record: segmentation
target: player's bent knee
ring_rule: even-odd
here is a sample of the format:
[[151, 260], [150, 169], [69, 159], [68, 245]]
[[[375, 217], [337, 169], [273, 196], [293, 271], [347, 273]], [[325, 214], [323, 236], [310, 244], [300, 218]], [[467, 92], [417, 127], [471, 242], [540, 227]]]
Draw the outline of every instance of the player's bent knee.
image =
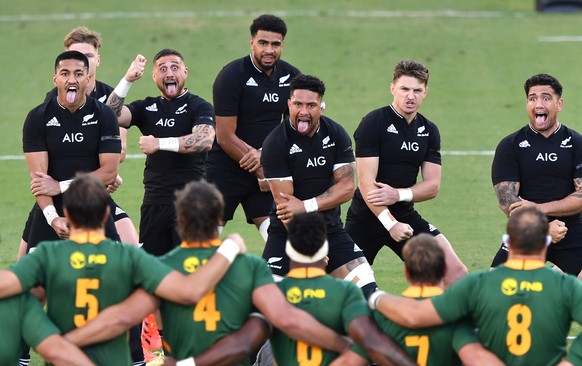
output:
[[348, 274], [344, 279], [350, 281], [354, 282], [361, 288], [368, 284], [376, 282], [374, 275], [374, 272], [370, 265], [366, 262], [360, 264], [355, 268], [351, 271]]

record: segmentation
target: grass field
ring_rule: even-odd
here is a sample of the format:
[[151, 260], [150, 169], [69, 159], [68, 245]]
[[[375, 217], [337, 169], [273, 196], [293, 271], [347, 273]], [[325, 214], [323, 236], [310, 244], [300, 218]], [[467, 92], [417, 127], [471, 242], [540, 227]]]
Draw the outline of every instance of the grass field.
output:
[[[209, 2], [180, 0], [169, 3], [103, 0], [88, 7], [87, 3], [68, 0], [55, 2], [29, 1], [0, 3], [0, 67], [6, 91], [0, 97], [0, 124], [4, 137], [0, 146], [0, 213], [0, 269], [14, 261], [23, 225], [32, 204], [25, 162], [11, 157], [22, 157], [21, 128], [27, 112], [42, 101], [47, 90], [51, 89], [54, 57], [62, 50], [62, 38], [73, 27], [85, 25], [102, 33], [104, 39], [97, 79], [115, 85], [138, 52], [151, 59], [158, 50], [168, 47], [180, 50], [185, 57], [190, 72], [187, 84], [191, 91], [210, 101], [213, 79], [224, 64], [249, 52], [248, 27], [254, 17], [265, 11], [283, 16], [289, 28], [283, 57], [307, 73], [316, 75], [326, 82], [326, 114], [343, 125], [351, 135], [362, 116], [371, 110], [390, 102], [388, 87], [393, 65], [402, 58], [415, 58], [426, 64], [430, 70], [429, 94], [420, 112], [437, 123], [441, 131], [443, 154], [443, 179], [439, 196], [431, 202], [419, 204], [417, 209], [447, 236], [470, 271], [487, 268], [504, 232], [505, 218], [497, 206], [489, 176], [493, 150], [500, 139], [527, 122], [523, 81], [534, 73], [545, 72], [555, 75], [563, 83], [565, 104], [560, 120], [571, 128], [582, 130], [578, 117], [582, 112], [582, 75], [571, 71], [579, 58], [581, 14], [535, 14], [533, 1], [515, 0], [421, 0], [406, 2], [390, 0], [263, 1], [234, 2], [223, 0]], [[137, 156], [123, 163], [120, 169], [125, 184], [114, 196], [137, 223], [142, 193], [143, 160], [137, 147], [138, 131], [130, 130], [128, 154]], [[404, 286], [400, 263], [391, 252], [385, 251], [379, 257], [374, 267], [380, 287], [393, 292], [401, 290]], [[254, 227], [245, 224], [240, 213], [227, 227], [225, 232], [240, 232], [246, 237], [252, 252], [261, 253], [261, 241]], [[133, 86], [128, 101], [159, 93], [150, 78], [146, 77]]]

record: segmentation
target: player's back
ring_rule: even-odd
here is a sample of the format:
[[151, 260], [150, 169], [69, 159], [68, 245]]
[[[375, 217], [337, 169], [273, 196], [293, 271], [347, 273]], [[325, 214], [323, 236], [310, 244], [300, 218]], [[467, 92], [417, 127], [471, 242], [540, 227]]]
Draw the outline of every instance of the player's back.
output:
[[[253, 310], [252, 297], [253, 290], [266, 284], [273, 283], [271, 272], [263, 259], [251, 254], [246, 254], [238, 256], [213, 292], [209, 293], [194, 306], [184, 306], [164, 300], [160, 308], [164, 326], [164, 336], [166, 351], [177, 359], [181, 359], [200, 354], [221, 338], [239, 329]], [[220, 241], [216, 240], [216, 246], [203, 248], [190, 248], [178, 247], [161, 258], [162, 261], [185, 274], [191, 273], [205, 263], [214, 253]]]
[[[361, 290], [352, 282], [335, 279], [325, 274], [323, 270], [315, 268], [297, 268], [290, 271], [287, 276], [278, 284], [289, 303], [307, 312], [324, 325], [334, 330], [340, 334], [347, 334], [348, 327], [351, 321], [359, 316], [370, 314]], [[291, 339], [278, 329], [274, 329], [271, 339], [271, 344], [274, 356], [279, 366], [290, 365], [300, 365], [306, 362], [310, 365], [327, 365], [337, 357], [337, 353], [329, 351]]]

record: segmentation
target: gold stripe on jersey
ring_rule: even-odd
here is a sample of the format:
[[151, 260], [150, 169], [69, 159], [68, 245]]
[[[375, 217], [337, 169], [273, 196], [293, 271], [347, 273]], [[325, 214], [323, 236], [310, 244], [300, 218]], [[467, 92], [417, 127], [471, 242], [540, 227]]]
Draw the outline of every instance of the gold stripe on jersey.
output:
[[180, 247], [185, 248], [208, 248], [217, 247], [221, 245], [221, 240], [217, 238], [218, 239], [213, 239], [206, 241], [194, 241], [190, 242], [184, 241], [180, 244]]
[[428, 298], [436, 296], [441, 294], [444, 292], [442, 288], [435, 286], [409, 286], [406, 290], [402, 292], [402, 296], [410, 298]]
[[98, 244], [107, 238], [105, 236], [103, 233], [94, 231], [88, 231], [86, 232], [78, 233], [70, 236], [70, 240], [80, 244], [89, 243], [94, 244]]
[[296, 268], [292, 269], [288, 272], [287, 277], [298, 278], [310, 278], [322, 276], [326, 274], [326, 273], [323, 269], [315, 267], [299, 267], [301, 268]]
[[544, 262], [536, 259], [509, 259], [504, 265], [508, 268], [518, 270], [532, 270], [541, 268], [545, 266]]

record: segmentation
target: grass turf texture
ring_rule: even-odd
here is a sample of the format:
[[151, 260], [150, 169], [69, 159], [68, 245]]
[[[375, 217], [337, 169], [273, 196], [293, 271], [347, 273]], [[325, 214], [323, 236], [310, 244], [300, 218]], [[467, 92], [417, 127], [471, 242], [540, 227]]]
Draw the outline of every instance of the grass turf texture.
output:
[[[115, 86], [137, 53], [142, 53], [150, 60], [158, 50], [168, 47], [181, 50], [189, 67], [188, 88], [211, 102], [211, 83], [225, 63], [249, 53], [248, 27], [255, 16], [266, 11], [282, 15], [289, 28], [283, 57], [306, 73], [318, 76], [326, 83], [326, 115], [341, 123], [351, 135], [363, 115], [390, 102], [389, 86], [393, 65], [402, 58], [414, 58], [426, 64], [430, 70], [429, 93], [420, 112], [439, 125], [443, 151], [493, 151], [501, 138], [527, 122], [523, 83], [530, 76], [541, 71], [555, 75], [563, 83], [565, 104], [560, 121], [572, 128], [582, 131], [578, 118], [582, 110], [582, 76], [571, 68], [579, 57], [579, 43], [543, 41], [547, 36], [580, 36], [581, 14], [535, 14], [533, 1], [513, 0], [462, 0], [401, 2], [392, 0], [332, 1], [251, 1], [242, 3], [220, 0], [209, 2], [180, 0], [168, 4], [105, 0], [90, 4], [72, 1], [47, 2], [46, 1], [0, 3], [0, 47], [2, 54], [0, 60], [5, 91], [0, 98], [0, 124], [3, 134], [0, 155], [22, 156], [21, 143], [22, 124], [28, 111], [42, 101], [47, 90], [51, 89], [54, 59], [62, 50], [62, 39], [74, 26], [85, 25], [102, 33], [104, 42], [97, 79]], [[443, 176], [440, 194], [435, 200], [417, 205], [418, 211], [447, 236], [470, 271], [487, 268], [499, 245], [506, 219], [498, 208], [490, 181], [491, 155], [445, 155], [443, 159]], [[0, 269], [14, 262], [23, 226], [33, 202], [25, 161], [21, 160], [0, 160], [0, 213]], [[125, 183], [114, 197], [138, 225], [140, 204], [143, 192], [142, 182], [143, 158], [127, 159], [119, 169]], [[374, 267], [380, 288], [396, 293], [405, 287], [401, 262], [387, 249], [380, 253]], [[225, 232], [240, 232], [246, 239], [251, 252], [261, 254], [262, 242], [254, 226], [247, 225], [240, 208], [234, 220], [227, 225]], [[131, 101], [159, 92], [147, 74], [133, 86], [126, 100]], [[129, 129], [128, 154], [141, 155], [137, 145], [139, 130]]]

